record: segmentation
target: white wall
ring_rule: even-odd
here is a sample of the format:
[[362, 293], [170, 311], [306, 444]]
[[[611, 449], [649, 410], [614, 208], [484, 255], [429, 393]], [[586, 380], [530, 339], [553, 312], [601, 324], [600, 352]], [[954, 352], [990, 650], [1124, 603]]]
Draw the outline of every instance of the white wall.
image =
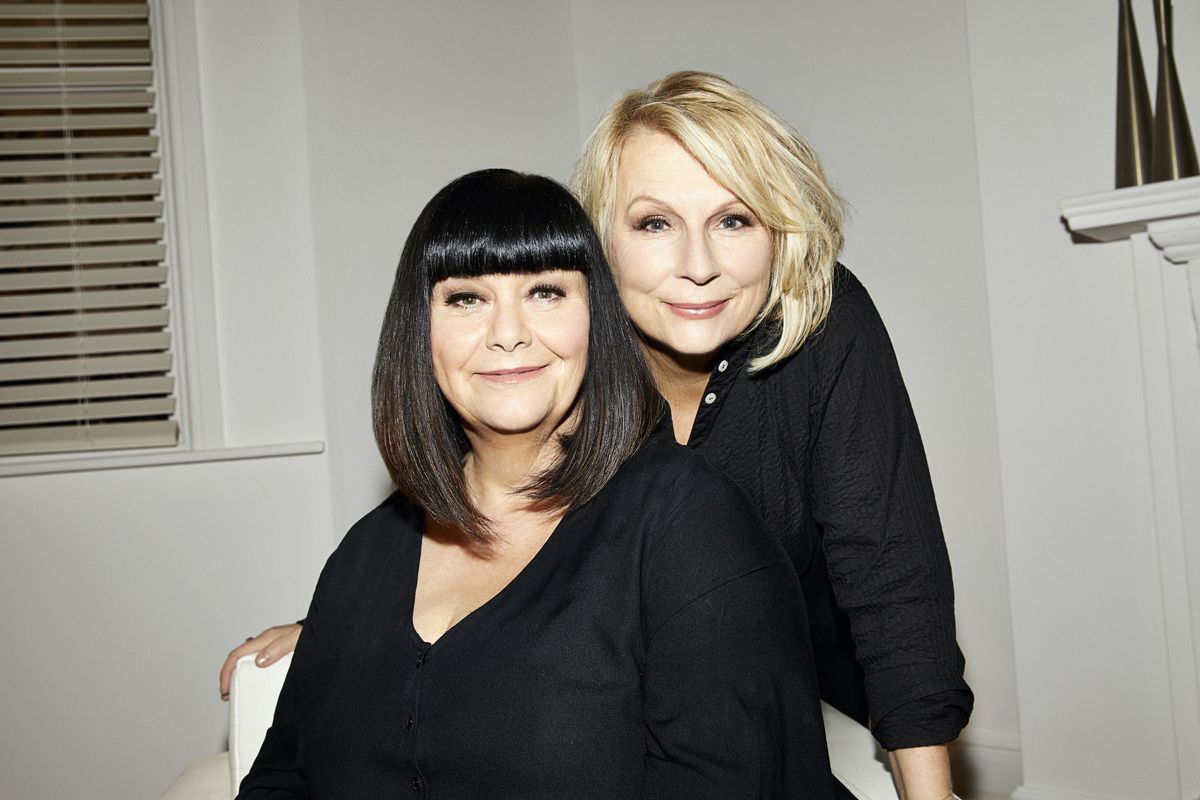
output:
[[[1171, 798], [1175, 781], [1152, 510], [1133, 275], [1128, 244], [1074, 245], [1059, 219], [1059, 200], [1109, 189], [1113, 186], [1117, 6], [1081, 0], [991, 2], [971, 0], [967, 7], [1002, 470], [1025, 779], [1024, 798]], [[1181, 78], [1194, 114], [1200, 107], [1200, 53], [1194, 33], [1200, 25], [1200, 2], [1175, 0]], [[1150, 39], [1153, 22], [1150, 2], [1135, 2], [1153, 94], [1155, 55]]]

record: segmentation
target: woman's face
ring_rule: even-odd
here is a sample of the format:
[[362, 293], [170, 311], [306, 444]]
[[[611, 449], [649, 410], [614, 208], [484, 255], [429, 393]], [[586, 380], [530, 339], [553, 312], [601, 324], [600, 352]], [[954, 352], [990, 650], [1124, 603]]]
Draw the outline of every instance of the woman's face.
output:
[[644, 130], [627, 139], [619, 161], [610, 238], [613, 267], [622, 300], [635, 324], [650, 341], [651, 346], [673, 357], [711, 356], [748, 327], [767, 299], [773, 254], [773, 241], [771, 233], [734, 194], [720, 184], [673, 137], [658, 131]]
[[440, 389], [459, 416], [468, 434], [483, 436], [540, 432], [548, 436], [563, 424], [578, 394], [586, 367], [589, 330], [589, 316], [586, 278], [581, 272], [556, 270], [529, 274], [500, 274], [446, 279], [434, 285], [431, 300], [431, 347], [435, 377]]

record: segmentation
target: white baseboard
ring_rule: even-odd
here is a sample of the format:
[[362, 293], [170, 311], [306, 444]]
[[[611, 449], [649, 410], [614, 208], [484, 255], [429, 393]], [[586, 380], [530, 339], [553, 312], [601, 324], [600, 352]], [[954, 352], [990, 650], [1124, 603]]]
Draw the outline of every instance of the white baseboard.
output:
[[1012, 800], [1117, 800], [1109, 796], [1098, 795], [1057, 788], [1031, 785], [1021, 785], [1012, 795]]
[[955, 785], [963, 784], [963, 788], [972, 793], [984, 793], [1007, 796], [1016, 791], [1022, 785], [1023, 775], [1019, 739], [1015, 734], [993, 733], [968, 730], [953, 746], [954, 771], [961, 776]]

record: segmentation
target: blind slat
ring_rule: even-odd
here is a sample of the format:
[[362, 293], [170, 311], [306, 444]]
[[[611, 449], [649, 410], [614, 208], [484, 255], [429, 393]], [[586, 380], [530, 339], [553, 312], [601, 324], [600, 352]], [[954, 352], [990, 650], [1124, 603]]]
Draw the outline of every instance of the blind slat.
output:
[[0, 404], [47, 402], [87, 398], [133, 397], [172, 394], [175, 381], [168, 375], [140, 378], [123, 378], [53, 383], [41, 383], [18, 386], [0, 386]]
[[118, 245], [75, 248], [35, 249], [0, 252], [0, 269], [78, 264], [96, 264], [149, 261], [162, 261], [165, 256], [165, 244], [145, 244], [143, 245]]
[[0, 214], [6, 222], [44, 222], [74, 219], [79, 220], [90, 220], [120, 218], [161, 217], [163, 213], [163, 203], [159, 201], [131, 201], [121, 202], [58, 203], [31, 205], [16, 205], [0, 208]]
[[150, 63], [150, 48], [85, 47], [69, 46], [68, 47], [39, 49], [27, 48], [0, 47], [0, 64], [31, 65], [48, 65], [118, 64], [141, 65]]
[[61, 244], [108, 241], [124, 241], [150, 239], [161, 239], [163, 234], [163, 222], [125, 223], [101, 223], [65, 226], [36, 226], [13, 228], [0, 228], [0, 247], [36, 244]]
[[7, 292], [62, 288], [140, 284], [162, 284], [167, 280], [167, 268], [164, 264], [159, 266], [75, 269], [30, 272], [0, 273], [0, 292]]
[[0, 314], [22, 313], [109, 308], [122, 308], [160, 305], [165, 305], [167, 298], [167, 288], [133, 289], [106, 291], [72, 291], [20, 294], [9, 296], [0, 296]]
[[108, 375], [123, 375], [167, 372], [171, 367], [171, 354], [164, 352], [128, 355], [104, 355], [75, 358], [55, 358], [40, 360], [31, 360], [9, 363], [0, 362], [0, 382], [49, 380], [78, 377], [94, 377]]
[[0, 427], [8, 427], [82, 420], [90, 421], [134, 417], [169, 415], [174, 411], [175, 402], [173, 397], [127, 400], [100, 400], [56, 405], [0, 408]]
[[14, 92], [0, 95], [0, 110], [84, 109], [105, 108], [150, 108], [153, 104], [153, 94], [148, 91], [97, 91], [49, 92]]
[[72, 88], [97, 87], [150, 87], [153, 82], [153, 73], [151, 69], [141, 68], [124, 69], [116, 67], [84, 68], [67, 68], [45, 69], [39, 68], [11, 69], [6, 71], [6, 82], [9, 87], [22, 89], [29, 88], [61, 87]]
[[0, 117], [0, 132], [127, 129], [150, 129], [154, 127], [156, 118], [153, 113], [80, 113], [68, 115], [28, 115]]
[[0, 42], [60, 42], [113, 41], [149, 41], [149, 26], [143, 25], [84, 25], [0, 27]]
[[39, 453], [86, 451], [175, 446], [178, 441], [178, 425], [172, 420], [139, 422], [109, 423], [98, 425], [68, 426], [26, 429], [0, 430], [0, 455], [25, 455]]
[[0, 139], [0, 155], [28, 155], [80, 153], [153, 153], [158, 150], [158, 136], [97, 137], [93, 136], [72, 136], [70, 137], [14, 139]]
[[[162, 190], [161, 178], [144, 178], [142, 179], [73, 181], [59, 180], [25, 183], [0, 184], [0, 200], [61, 199], [81, 199], [99, 197], [118, 197], [157, 196]], [[7, 209], [0, 209], [1, 213], [7, 213]]]
[[0, 318], [0, 337], [27, 336], [57, 333], [72, 333], [79, 334], [99, 331], [144, 328], [164, 328], [168, 322], [168, 312], [166, 308], [132, 311], [76, 313]]
[[0, 176], [27, 177], [67, 175], [89, 175], [111, 173], [150, 173], [159, 171], [159, 159], [155, 157], [109, 158], [92, 158], [83, 158], [44, 160], [24, 160], [0, 161]]
[[91, 355], [105, 353], [125, 353], [139, 351], [167, 351], [170, 343], [170, 335], [165, 332], [150, 333], [118, 334], [112, 335], [24, 340], [13, 342], [0, 341], [0, 358], [28, 358], [60, 356]]
[[148, 16], [148, 5], [144, 2], [136, 3], [113, 3], [109, 4], [69, 3], [46, 5], [19, 3], [0, 3], [0, 19], [50, 19], [58, 18], [67, 19], [107, 19], [116, 18], [143, 19]]

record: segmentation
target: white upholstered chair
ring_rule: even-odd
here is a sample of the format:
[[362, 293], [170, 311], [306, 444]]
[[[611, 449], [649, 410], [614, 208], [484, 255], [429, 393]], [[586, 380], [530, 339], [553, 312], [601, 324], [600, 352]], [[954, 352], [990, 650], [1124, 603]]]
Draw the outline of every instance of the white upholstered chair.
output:
[[[253, 665], [252, 656], [242, 657], [234, 671], [229, 703], [230, 718], [229, 751], [194, 760], [163, 795], [161, 800], [232, 800], [238, 786], [254, 761], [273, 716], [275, 704], [291, 659], [289, 655], [270, 667], [259, 669]], [[859, 800], [898, 800], [891, 777], [878, 757], [876, 745], [868, 730], [826, 704], [821, 704], [833, 771]]]

